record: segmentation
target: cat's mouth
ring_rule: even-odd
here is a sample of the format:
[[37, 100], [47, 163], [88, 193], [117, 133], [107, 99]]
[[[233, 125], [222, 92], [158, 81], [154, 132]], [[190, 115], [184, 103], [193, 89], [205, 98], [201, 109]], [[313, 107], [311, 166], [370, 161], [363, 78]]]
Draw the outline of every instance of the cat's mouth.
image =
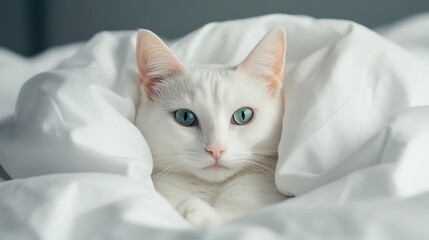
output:
[[228, 170], [231, 169], [225, 166], [220, 164], [221, 163], [216, 162], [215, 163], [209, 166], [202, 168], [204, 170]]

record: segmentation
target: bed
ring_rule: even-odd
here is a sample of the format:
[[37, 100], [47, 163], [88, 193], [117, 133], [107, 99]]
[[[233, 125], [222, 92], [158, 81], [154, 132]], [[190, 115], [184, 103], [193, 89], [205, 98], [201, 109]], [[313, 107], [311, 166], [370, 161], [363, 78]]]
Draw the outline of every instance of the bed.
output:
[[100, 32], [87, 42], [52, 49], [34, 58], [27, 59], [0, 48], [0, 239], [228, 239], [429, 239], [429, 203], [429, 36], [425, 30], [429, 28], [429, 15], [423, 14], [374, 31], [352, 22], [277, 14], [225, 22], [211, 23], [179, 39], [166, 42], [185, 64], [204, 63], [234, 65], [240, 62], [267, 31], [276, 26], [283, 26], [287, 33], [287, 47], [284, 91], [285, 99], [285, 112], [275, 178], [277, 187], [282, 193], [295, 196], [281, 203], [254, 211], [240, 218], [213, 228], [196, 228], [187, 223], [162, 196], [155, 191], [151, 180], [152, 158], [144, 137], [134, 125], [135, 111], [140, 95], [135, 58], [136, 31]]

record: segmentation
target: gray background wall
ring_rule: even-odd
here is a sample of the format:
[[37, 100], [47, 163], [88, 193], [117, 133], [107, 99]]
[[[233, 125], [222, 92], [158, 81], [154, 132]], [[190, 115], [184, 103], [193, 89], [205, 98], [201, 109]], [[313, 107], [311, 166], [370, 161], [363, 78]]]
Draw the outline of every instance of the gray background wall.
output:
[[249, 17], [271, 13], [303, 14], [321, 18], [336, 18], [353, 20], [369, 27], [376, 27], [420, 12], [429, 11], [429, 0], [360, 0], [356, 1], [348, 0], [157, 0], [150, 1], [140, 0], [0, 0], [0, 46], [5, 47], [24, 55], [33, 55], [51, 46], [59, 45], [71, 42], [86, 40], [99, 31], [106, 30], [135, 29], [142, 27], [150, 29], [164, 37], [173, 38], [183, 35], [209, 22]]

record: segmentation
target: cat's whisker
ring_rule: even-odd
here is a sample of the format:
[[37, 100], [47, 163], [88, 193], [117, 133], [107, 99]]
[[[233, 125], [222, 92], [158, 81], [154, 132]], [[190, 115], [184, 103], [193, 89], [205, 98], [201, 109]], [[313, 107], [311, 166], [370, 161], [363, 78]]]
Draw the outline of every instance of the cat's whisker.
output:
[[259, 148], [261, 149], [256, 148], [253, 148], [249, 149], [235, 149], [235, 151], [248, 152], [272, 152], [270, 153], [274, 152], [278, 152], [278, 150], [276, 149], [265, 149]]
[[[154, 167], [154, 171], [161, 171], [161, 169], [163, 170], [167, 168], [168, 167], [180, 164], [181, 163], [178, 163], [170, 161], [165, 161], [163, 162], [157, 162], [155, 163], [153, 169]], [[183, 165], [182, 163], [181, 165]]]
[[183, 164], [173, 163], [167, 166], [162, 167], [162, 169], [157, 169], [152, 175], [152, 180], [155, 182], [162, 178], [163, 177], [167, 174], [174, 172], [174, 171], [183, 166]]
[[254, 154], [278, 154], [278, 152], [276, 151], [255, 151], [251, 150], [253, 151], [249, 151], [249, 153]]
[[247, 156], [244, 157], [244, 158], [256, 160], [264, 162], [270, 162], [277, 161], [278, 157], [277, 156], [269, 155], [262, 156], [251, 154], [253, 155]]
[[246, 156], [257, 156], [265, 158], [277, 158], [278, 156], [278, 154], [274, 152], [271, 153], [267, 152], [265, 153], [261, 152], [257, 152], [247, 151], [245, 152], [235, 152], [234, 155], [237, 155], [245, 157]]
[[260, 173], [268, 173], [268, 171], [262, 168], [260, 168], [257, 166], [252, 165], [248, 164], [243, 166], [243, 170], [245, 174]]
[[179, 156], [180, 157], [193, 157], [200, 156], [195, 152], [190, 151], [188, 152], [173, 152], [170, 154], [162, 154], [161, 156], [157, 156], [153, 158], [154, 162], [156, 162], [166, 160], [177, 160]]
[[199, 153], [194, 151], [168, 151], [170, 152], [163, 151], [165, 152], [158, 151], [157, 154], [157, 156], [153, 159], [164, 158], [164, 156], [173, 156], [177, 158], [179, 155], [184, 156], [190, 156], [195, 157], [199, 156]]
[[272, 156], [263, 156], [265, 157], [254, 155], [250, 155], [250, 156], [242, 154], [235, 154], [235, 155], [231, 157], [234, 159], [244, 159], [253, 160], [257, 160], [261, 162], [276, 162], [277, 158], [278, 157]]
[[267, 163], [263, 164], [259, 162], [257, 162], [251, 159], [245, 158], [241, 159], [236, 159], [235, 158], [234, 163], [239, 164], [243, 164], [242, 167], [242, 172], [246, 174], [255, 173], [266, 173], [271, 175], [275, 174], [273, 170], [275, 166], [274, 164]]
[[274, 159], [270, 159], [254, 156], [249, 156], [251, 157], [241, 158], [237, 158], [232, 162], [237, 163], [250, 164], [257, 165], [264, 168], [270, 169], [274, 169], [277, 163], [277, 161], [271, 161]]
[[156, 161], [157, 161], [173, 157], [177, 157], [177, 154], [173, 154], [169, 155], [165, 155], [158, 157], [154, 157], [153, 160]]
[[249, 165], [250, 164], [254, 166], [256, 166], [266, 169], [270, 169], [271, 167], [272, 166], [267, 166], [267, 165], [252, 161], [249, 161]]

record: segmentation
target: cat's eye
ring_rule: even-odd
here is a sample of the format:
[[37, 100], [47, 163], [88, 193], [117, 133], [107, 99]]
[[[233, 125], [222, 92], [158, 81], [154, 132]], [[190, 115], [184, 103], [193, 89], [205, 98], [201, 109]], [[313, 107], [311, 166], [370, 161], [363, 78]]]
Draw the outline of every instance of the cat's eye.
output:
[[248, 107], [244, 107], [235, 111], [232, 117], [231, 122], [234, 124], [238, 125], [242, 125], [246, 124], [252, 120], [254, 113], [252, 109]]
[[182, 125], [185, 126], [194, 126], [197, 122], [197, 118], [195, 114], [191, 111], [186, 109], [180, 109], [174, 112], [174, 116], [177, 122]]

